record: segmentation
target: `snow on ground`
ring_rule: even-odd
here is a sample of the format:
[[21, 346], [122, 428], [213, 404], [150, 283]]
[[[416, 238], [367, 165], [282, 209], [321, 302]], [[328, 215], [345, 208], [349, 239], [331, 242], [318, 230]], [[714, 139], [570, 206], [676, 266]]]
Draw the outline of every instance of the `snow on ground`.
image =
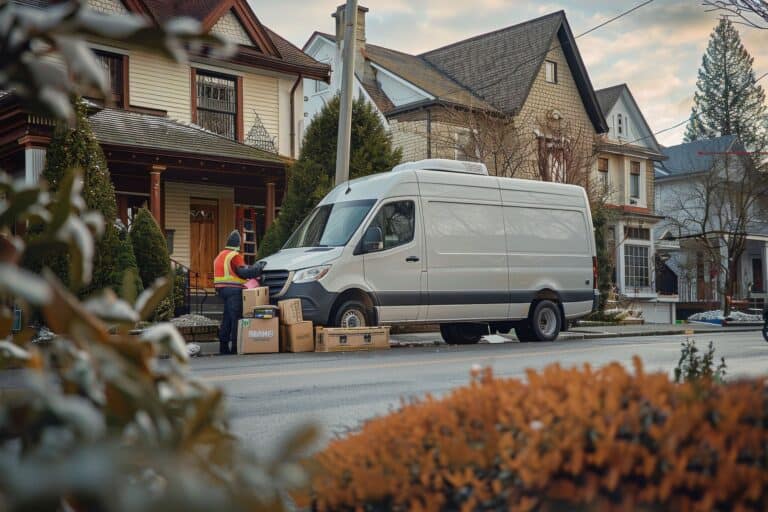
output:
[[[691, 315], [688, 319], [690, 321], [709, 321], [724, 320], [725, 318], [722, 310], [712, 310]], [[737, 311], [733, 311], [726, 319], [730, 321], [762, 321], [763, 319], [761, 315], [749, 314]]]
[[195, 327], [218, 326], [219, 322], [216, 321], [201, 315], [193, 314], [187, 314], [171, 319], [171, 323], [177, 327]]

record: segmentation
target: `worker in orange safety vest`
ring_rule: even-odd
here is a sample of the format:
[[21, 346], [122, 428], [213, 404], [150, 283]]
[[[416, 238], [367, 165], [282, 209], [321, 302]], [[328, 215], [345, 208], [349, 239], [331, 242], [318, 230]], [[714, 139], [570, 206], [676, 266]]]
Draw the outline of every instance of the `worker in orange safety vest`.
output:
[[250, 266], [246, 265], [243, 257], [240, 252], [241, 240], [240, 232], [233, 230], [228, 237], [226, 247], [217, 256], [214, 261], [214, 284], [217, 294], [224, 302], [223, 316], [219, 331], [220, 354], [235, 354], [237, 350], [237, 340], [238, 323], [242, 316], [242, 294], [246, 280], [259, 277], [266, 263], [260, 262]]

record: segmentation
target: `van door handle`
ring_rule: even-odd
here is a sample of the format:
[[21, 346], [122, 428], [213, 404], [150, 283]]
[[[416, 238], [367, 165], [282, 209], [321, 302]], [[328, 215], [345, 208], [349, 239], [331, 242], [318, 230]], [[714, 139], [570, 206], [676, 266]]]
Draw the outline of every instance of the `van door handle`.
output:
[[420, 258], [415, 256], [408, 256], [405, 261], [408, 262], [419, 262], [420, 260]]

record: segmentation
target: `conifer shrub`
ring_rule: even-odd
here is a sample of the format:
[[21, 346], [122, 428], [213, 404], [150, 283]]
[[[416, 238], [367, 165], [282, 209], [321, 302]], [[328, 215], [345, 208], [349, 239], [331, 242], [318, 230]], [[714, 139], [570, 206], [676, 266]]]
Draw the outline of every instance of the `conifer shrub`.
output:
[[459, 510], [768, 510], [768, 390], [765, 379], [719, 384], [712, 378], [676, 384], [665, 374], [646, 374], [636, 357], [634, 374], [617, 363], [601, 368], [564, 369], [554, 364], [541, 372], [529, 371], [526, 380], [493, 378], [489, 370], [476, 376], [469, 386], [453, 391], [443, 399], [429, 398], [366, 424], [360, 432], [333, 442], [312, 460], [317, 469], [312, 494], [299, 497], [300, 503], [322, 511]]
[[141, 208], [136, 215], [131, 226], [130, 237], [140, 277], [144, 287], [150, 286], [156, 279], [168, 276], [170, 271], [170, 258], [166, 240], [154, 217], [147, 208]]

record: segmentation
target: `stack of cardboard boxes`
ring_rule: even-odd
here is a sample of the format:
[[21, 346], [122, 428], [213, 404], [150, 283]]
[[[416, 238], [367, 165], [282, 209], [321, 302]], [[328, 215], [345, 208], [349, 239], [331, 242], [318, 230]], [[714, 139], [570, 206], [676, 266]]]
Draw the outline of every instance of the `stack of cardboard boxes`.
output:
[[341, 328], [327, 328], [319, 327], [314, 332], [312, 321], [304, 321], [301, 300], [293, 299], [279, 301], [277, 307], [271, 306], [269, 300], [269, 289], [264, 287], [243, 290], [243, 318], [239, 323], [237, 344], [238, 354], [249, 354], [287, 352], [331, 352], [385, 349], [389, 348], [389, 327]]

